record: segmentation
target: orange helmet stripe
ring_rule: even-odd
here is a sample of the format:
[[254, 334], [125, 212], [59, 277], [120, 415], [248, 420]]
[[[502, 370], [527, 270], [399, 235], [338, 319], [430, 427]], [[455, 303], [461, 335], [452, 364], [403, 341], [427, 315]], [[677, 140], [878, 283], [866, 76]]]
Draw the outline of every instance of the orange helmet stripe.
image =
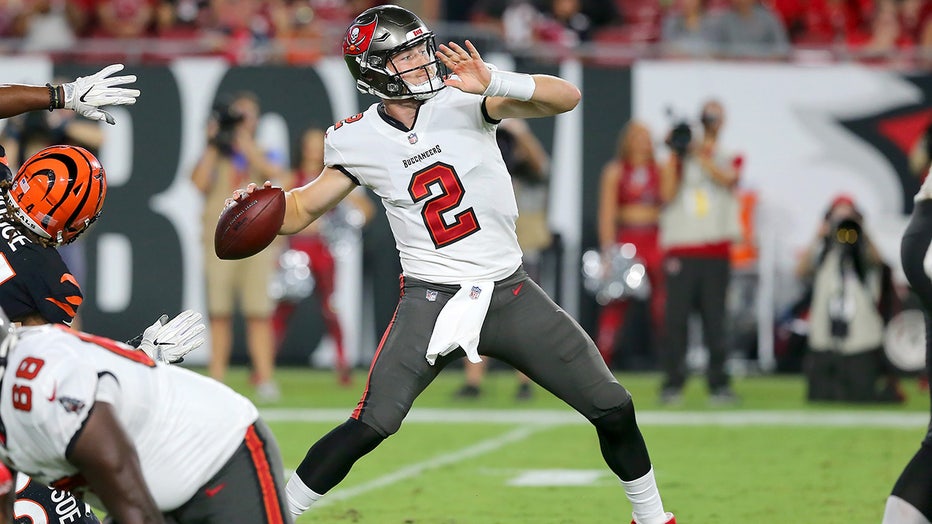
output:
[[[76, 313], [77, 305], [78, 307], [83, 300], [77, 300], [78, 303], [73, 306], [60, 301], [51, 297], [47, 297], [46, 300], [54, 304], [64, 311], [69, 317], [74, 317]], [[69, 302], [72, 302], [72, 297], [69, 297]]]

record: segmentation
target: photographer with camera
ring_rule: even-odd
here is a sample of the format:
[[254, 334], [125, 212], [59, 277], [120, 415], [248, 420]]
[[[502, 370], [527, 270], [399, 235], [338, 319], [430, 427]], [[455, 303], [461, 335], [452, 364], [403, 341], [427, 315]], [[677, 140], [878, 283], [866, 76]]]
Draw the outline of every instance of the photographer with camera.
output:
[[660, 244], [665, 251], [664, 272], [667, 292], [664, 323], [666, 337], [661, 350], [661, 365], [665, 375], [660, 398], [662, 404], [678, 404], [687, 376], [686, 361], [689, 318], [695, 307], [701, 318], [703, 341], [709, 353], [707, 380], [711, 403], [731, 404], [737, 401], [725, 369], [727, 353], [725, 331], [727, 290], [730, 279], [730, 251], [732, 242], [740, 238], [739, 205], [735, 192], [742, 160], [740, 156], [729, 154], [720, 150], [718, 141], [724, 119], [724, 108], [720, 102], [712, 99], [703, 105], [701, 114], [702, 136], [695, 139], [688, 123], [679, 123], [673, 128], [666, 142], [671, 151], [661, 182], [661, 196], [666, 205], [660, 217]]
[[797, 275], [808, 285], [804, 300], [808, 301], [808, 353], [805, 366], [809, 400], [862, 402], [899, 400], [895, 380], [889, 372], [882, 349], [885, 320], [881, 304], [890, 303], [883, 295], [891, 296], [892, 285], [889, 271], [863, 227], [863, 216], [851, 197], [842, 194], [832, 201], [815, 240], [797, 267]]
[[221, 97], [213, 109], [208, 127], [208, 142], [191, 175], [192, 182], [204, 196], [203, 221], [203, 246], [208, 312], [210, 320], [211, 346], [209, 373], [212, 378], [223, 381], [229, 362], [233, 340], [232, 317], [236, 303], [245, 320], [248, 352], [250, 357], [258, 402], [275, 402], [279, 397], [279, 390], [273, 378], [275, 348], [272, 315], [275, 305], [268, 292], [269, 281], [274, 273], [277, 253], [274, 249], [267, 249], [255, 256], [240, 260], [220, 260], [214, 252], [213, 233], [226, 198], [232, 190], [252, 182], [262, 184], [266, 179], [281, 186], [288, 177], [282, 159], [262, 150], [256, 140], [260, 109], [257, 97], [251, 92], [241, 92], [231, 98]]

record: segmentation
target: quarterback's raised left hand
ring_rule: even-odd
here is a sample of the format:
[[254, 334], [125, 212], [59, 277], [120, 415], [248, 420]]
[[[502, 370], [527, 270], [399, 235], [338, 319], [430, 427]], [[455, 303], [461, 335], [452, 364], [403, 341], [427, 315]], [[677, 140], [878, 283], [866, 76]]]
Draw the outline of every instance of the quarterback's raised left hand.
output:
[[129, 75], [117, 77], [108, 77], [124, 68], [123, 64], [113, 64], [90, 76], [78, 78], [72, 82], [62, 84], [64, 97], [63, 108], [72, 110], [92, 120], [105, 121], [110, 124], [115, 124], [114, 117], [99, 107], [113, 105], [130, 105], [135, 103], [141, 91], [117, 86], [131, 83], [136, 81], [136, 75]]
[[491, 80], [491, 71], [471, 42], [466, 39], [464, 48], [454, 42], [449, 42], [449, 45], [441, 44], [436, 54], [437, 58], [455, 75], [445, 79], [444, 84], [468, 93], [481, 94], [485, 91]]
[[138, 348], [143, 351], [151, 358], [159, 362], [174, 363], [181, 362], [186, 354], [201, 346], [206, 339], [206, 327], [203, 323], [201, 314], [187, 309], [169, 321], [167, 315], [162, 315], [157, 321], [144, 331], [140, 344]]

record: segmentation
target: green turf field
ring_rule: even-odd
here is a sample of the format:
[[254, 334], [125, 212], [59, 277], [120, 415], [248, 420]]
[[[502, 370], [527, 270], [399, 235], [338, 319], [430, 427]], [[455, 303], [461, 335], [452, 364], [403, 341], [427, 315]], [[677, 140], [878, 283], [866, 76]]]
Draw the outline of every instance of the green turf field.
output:
[[[715, 408], [707, 404], [700, 379], [693, 379], [682, 406], [668, 409], [657, 404], [657, 375], [621, 375], [619, 380], [632, 391], [667, 510], [675, 512], [681, 524], [786, 523], [879, 523], [889, 489], [924, 435], [929, 414], [928, 397], [913, 381], [905, 383], [909, 401], [905, 406], [856, 406], [810, 405], [805, 402], [803, 382], [800, 378], [756, 377], [735, 380], [735, 391], [743, 398], [739, 407]], [[452, 394], [460, 384], [461, 374], [451, 368], [422, 395], [402, 429], [356, 465], [347, 478], [297, 523], [430, 524], [588, 524], [629, 522], [630, 507], [621, 488], [602, 461], [592, 427], [541, 389], [530, 402], [514, 402], [515, 376], [504, 372], [490, 374], [483, 397], [474, 401], [452, 400]], [[285, 369], [277, 374], [284, 394], [281, 403], [261, 407], [281, 446], [286, 469], [294, 469], [312, 442], [346, 418], [361, 393], [365, 376], [360, 372], [351, 388], [341, 388], [331, 372]], [[229, 384], [247, 395], [251, 393], [244, 370], [230, 375]]]

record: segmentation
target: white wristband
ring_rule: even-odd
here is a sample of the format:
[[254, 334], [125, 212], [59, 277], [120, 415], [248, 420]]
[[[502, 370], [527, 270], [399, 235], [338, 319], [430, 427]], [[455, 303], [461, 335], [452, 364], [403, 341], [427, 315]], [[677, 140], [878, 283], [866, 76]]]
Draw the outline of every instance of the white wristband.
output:
[[484, 96], [491, 97], [506, 97], [524, 101], [530, 100], [533, 95], [536, 88], [536, 83], [531, 75], [505, 71], [490, 68], [491, 72], [491, 79], [489, 84], [483, 93]]

